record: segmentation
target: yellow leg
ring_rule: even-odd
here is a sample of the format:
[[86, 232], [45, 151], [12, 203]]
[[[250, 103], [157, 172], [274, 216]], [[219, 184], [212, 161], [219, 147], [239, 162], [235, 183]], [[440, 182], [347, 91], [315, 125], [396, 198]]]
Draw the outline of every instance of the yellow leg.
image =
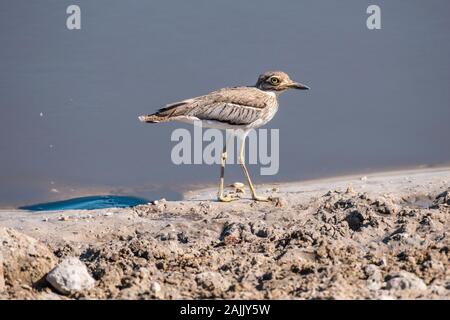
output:
[[237, 199], [239, 198], [229, 195], [224, 196], [224, 175], [225, 167], [227, 156], [226, 148], [227, 142], [227, 140], [225, 140], [221, 157], [221, 170], [218, 195], [218, 200], [222, 202], [229, 202]]
[[253, 200], [260, 201], [268, 201], [270, 200], [266, 197], [262, 197], [257, 195], [254, 187], [251, 180], [250, 176], [246, 167], [245, 164], [244, 154], [243, 154], [245, 146], [245, 141], [246, 135], [242, 135], [244, 136], [241, 139], [241, 143], [239, 153], [238, 160], [242, 170], [247, 180], [252, 196]]

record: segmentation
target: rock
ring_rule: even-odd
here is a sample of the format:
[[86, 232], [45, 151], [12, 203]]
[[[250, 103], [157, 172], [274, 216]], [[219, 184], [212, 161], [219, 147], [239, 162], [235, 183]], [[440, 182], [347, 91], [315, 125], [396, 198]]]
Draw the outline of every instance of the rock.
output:
[[150, 285], [150, 291], [156, 298], [160, 299], [164, 299], [164, 295], [162, 291], [161, 285], [157, 282], [152, 282]]
[[95, 284], [95, 280], [91, 276], [88, 271], [85, 265], [78, 259], [74, 257], [70, 257], [63, 260], [53, 269], [47, 274], [46, 280], [59, 292], [66, 295], [84, 291], [92, 288]]
[[388, 275], [389, 279], [386, 284], [386, 288], [390, 290], [426, 290], [427, 287], [423, 280], [413, 274], [409, 272], [404, 271], [400, 271], [389, 276]]
[[159, 283], [157, 282], [152, 282], [150, 285], [150, 291], [154, 293], [157, 293], [161, 291], [161, 287]]
[[42, 279], [56, 263], [56, 258], [47, 246], [35, 239], [21, 233], [13, 229], [7, 228], [0, 228], [0, 293], [5, 287], [5, 285], [13, 286], [18, 285], [25, 285], [32, 286]]

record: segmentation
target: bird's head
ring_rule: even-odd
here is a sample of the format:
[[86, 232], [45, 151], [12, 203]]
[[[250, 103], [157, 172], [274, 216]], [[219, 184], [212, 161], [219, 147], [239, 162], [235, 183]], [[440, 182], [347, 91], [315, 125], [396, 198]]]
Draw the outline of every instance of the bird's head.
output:
[[279, 71], [270, 71], [264, 73], [260, 75], [256, 84], [257, 88], [264, 91], [271, 91], [276, 93], [280, 93], [289, 89], [309, 90], [309, 87], [301, 83], [296, 82], [290, 79], [290, 78], [286, 73]]

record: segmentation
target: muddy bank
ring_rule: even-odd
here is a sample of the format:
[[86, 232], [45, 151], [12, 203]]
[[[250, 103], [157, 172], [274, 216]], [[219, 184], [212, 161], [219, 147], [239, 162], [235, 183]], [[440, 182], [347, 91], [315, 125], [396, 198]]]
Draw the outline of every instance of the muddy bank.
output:
[[[214, 298], [245, 299], [365, 299], [450, 298], [449, 238], [450, 224], [450, 169], [440, 169], [390, 173], [316, 181], [265, 186], [259, 189], [275, 199], [271, 203], [252, 202], [242, 193], [243, 200], [230, 203], [214, 202], [215, 190], [207, 189], [187, 194], [185, 201], [169, 202], [164, 200], [127, 209], [107, 209], [90, 211], [38, 212], [0, 211], [1, 240], [14, 250], [0, 249], [0, 298], [59, 299], [75, 298], [152, 299]], [[57, 263], [69, 257], [77, 257], [85, 266], [96, 283], [78, 291], [61, 293], [46, 280], [46, 276]], [[40, 272], [27, 277], [19, 269], [6, 268], [24, 261]]]

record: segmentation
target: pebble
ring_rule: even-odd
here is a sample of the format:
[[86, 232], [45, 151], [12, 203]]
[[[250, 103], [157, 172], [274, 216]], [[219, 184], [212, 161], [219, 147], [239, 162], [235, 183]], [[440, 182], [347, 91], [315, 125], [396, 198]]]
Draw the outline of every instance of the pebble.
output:
[[150, 292], [153, 293], [154, 296], [159, 299], [164, 299], [164, 294], [162, 290], [161, 285], [157, 282], [152, 282], [150, 285]]
[[157, 282], [152, 282], [150, 285], [150, 289], [153, 293], [157, 293], [161, 291], [161, 287], [159, 283]]

